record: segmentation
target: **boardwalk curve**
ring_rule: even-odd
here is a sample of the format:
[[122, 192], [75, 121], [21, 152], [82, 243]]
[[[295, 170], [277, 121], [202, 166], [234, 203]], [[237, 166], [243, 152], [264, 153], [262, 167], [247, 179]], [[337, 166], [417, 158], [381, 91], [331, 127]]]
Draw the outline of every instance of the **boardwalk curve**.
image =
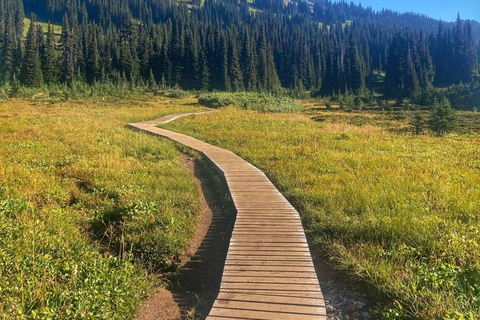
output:
[[202, 153], [225, 179], [237, 211], [237, 216], [229, 246], [219, 293], [206, 320], [248, 319], [257, 320], [295, 320], [326, 319], [326, 308], [299, 215], [295, 209], [274, 186], [264, 173], [232, 152], [209, 144], [189, 136], [156, 127], [156, 125], [167, 123], [180, 117], [199, 113], [185, 113], [172, 115], [149, 121], [128, 124], [130, 128], [142, 130], [155, 135], [166, 137]]

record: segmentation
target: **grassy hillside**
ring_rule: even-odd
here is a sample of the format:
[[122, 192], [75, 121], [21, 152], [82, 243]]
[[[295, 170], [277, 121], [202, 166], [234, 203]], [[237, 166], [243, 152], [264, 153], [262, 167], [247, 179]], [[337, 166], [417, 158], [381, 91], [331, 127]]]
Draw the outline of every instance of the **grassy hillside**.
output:
[[[55, 36], [57, 40], [61, 40], [60, 39], [62, 32], [62, 26], [60, 25], [55, 25], [54, 23], [53, 27]], [[27, 34], [30, 27], [31, 21], [32, 20], [28, 18], [24, 18], [24, 36], [26, 37]], [[48, 31], [48, 22], [41, 22], [37, 21], [37, 24], [41, 25], [44, 33], [47, 33]]]
[[335, 265], [377, 289], [380, 297], [388, 305], [379, 309], [377, 317], [385, 319], [417, 318], [422, 319], [473, 319], [479, 317], [480, 285], [480, 236], [479, 217], [480, 193], [480, 145], [476, 134], [438, 138], [430, 136], [415, 136], [405, 131], [407, 120], [398, 121], [385, 114], [326, 111], [310, 109], [307, 114], [269, 114], [229, 107], [215, 113], [192, 118], [183, 118], [165, 127], [197, 137], [233, 151], [250, 161], [263, 170], [300, 211], [307, 230], [311, 231], [316, 246], [325, 252]]
[[12, 100], [0, 104], [0, 210], [0, 319], [130, 319], [153, 280], [146, 271], [166, 269], [175, 264], [177, 258], [185, 249], [194, 230], [196, 216], [199, 210], [199, 194], [191, 176], [181, 163], [177, 148], [171, 143], [126, 128], [126, 123], [194, 109], [189, 104], [194, 100], [184, 99], [184, 104], [164, 104], [160, 98], [132, 98], [106, 101], [61, 102]]

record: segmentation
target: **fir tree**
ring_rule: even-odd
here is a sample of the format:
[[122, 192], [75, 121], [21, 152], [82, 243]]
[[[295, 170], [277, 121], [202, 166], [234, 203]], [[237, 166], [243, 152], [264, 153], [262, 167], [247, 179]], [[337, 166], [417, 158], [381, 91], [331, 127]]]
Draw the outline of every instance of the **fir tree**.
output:
[[453, 110], [450, 102], [447, 98], [443, 98], [440, 102], [436, 101], [434, 102], [429, 123], [430, 124], [430, 128], [434, 134], [438, 136], [442, 136], [447, 133], [452, 131], [458, 127], [458, 122], [457, 117], [454, 110]]
[[344, 67], [346, 78], [347, 87], [354, 92], [358, 94], [365, 86], [365, 70], [364, 63], [360, 56], [358, 48], [357, 43], [352, 33], [350, 37], [344, 60], [345, 65]]
[[98, 43], [96, 33], [96, 27], [94, 23], [89, 30], [88, 43], [88, 47], [86, 69], [86, 77], [87, 83], [92, 84], [99, 79], [100, 73], [100, 59], [98, 47]]
[[69, 23], [69, 19], [66, 13], [63, 19], [62, 30], [62, 59], [61, 78], [62, 82], [66, 84], [71, 87], [73, 85], [75, 74], [75, 58], [74, 60], [75, 48], [73, 35]]
[[43, 56], [41, 57], [42, 67], [43, 76], [45, 83], [55, 83], [57, 80], [57, 69], [55, 51], [55, 37], [53, 27], [50, 22], [48, 25], [47, 37], [45, 42], [45, 46], [43, 52]]
[[420, 112], [417, 110], [416, 112], [415, 110], [414, 116], [410, 122], [410, 125], [413, 131], [416, 135], [419, 135], [423, 133], [424, 131], [425, 122]]
[[258, 78], [257, 77], [257, 64], [256, 64], [254, 43], [250, 37], [248, 30], [245, 33], [243, 44], [243, 59], [244, 73], [245, 88], [250, 91], [256, 91], [257, 89]]
[[210, 74], [208, 66], [207, 57], [206, 59], [205, 49], [204, 49], [200, 51], [200, 58], [199, 56], [200, 62], [200, 90], [204, 91], [208, 91], [210, 86], [209, 82]]
[[3, 82], [7, 82], [11, 81], [17, 69], [19, 60], [18, 51], [19, 43], [16, 32], [15, 26], [7, 16], [5, 26], [4, 39], [2, 51], [2, 63], [0, 67]]
[[37, 31], [38, 27], [36, 23], [36, 16], [32, 14], [30, 27], [27, 34], [25, 46], [25, 54], [23, 58], [23, 62], [20, 79], [21, 83], [27, 86], [33, 87], [37, 87], [43, 84], [43, 78], [40, 59], [39, 53], [38, 40], [38, 33]]
[[236, 45], [236, 44], [233, 40], [230, 44], [228, 69], [229, 73], [229, 77], [231, 81], [231, 87], [233, 91], [244, 91], [243, 77], [240, 64], [238, 51]]

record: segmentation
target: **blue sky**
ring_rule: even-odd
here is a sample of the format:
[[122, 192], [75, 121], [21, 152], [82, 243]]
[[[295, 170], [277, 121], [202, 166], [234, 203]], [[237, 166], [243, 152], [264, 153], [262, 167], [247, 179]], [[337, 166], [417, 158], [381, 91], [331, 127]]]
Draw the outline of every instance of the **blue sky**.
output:
[[450, 22], [456, 20], [457, 12], [459, 12], [462, 19], [468, 19], [480, 21], [480, 0], [397, 0], [393, 1], [381, 0], [353, 0], [354, 3], [362, 3], [362, 7], [370, 6], [377, 11], [383, 8], [391, 9], [400, 12], [415, 12], [425, 14], [430, 17]]

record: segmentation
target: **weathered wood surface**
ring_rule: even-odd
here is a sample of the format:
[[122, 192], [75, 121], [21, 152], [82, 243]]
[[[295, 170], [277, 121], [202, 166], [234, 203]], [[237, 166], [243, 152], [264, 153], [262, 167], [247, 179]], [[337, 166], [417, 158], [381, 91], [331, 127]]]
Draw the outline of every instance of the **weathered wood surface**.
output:
[[176, 114], [150, 121], [128, 124], [132, 128], [143, 130], [155, 135], [166, 137], [203, 153], [226, 180], [237, 211], [237, 216], [226, 260], [219, 294], [206, 320], [235, 319], [269, 319], [273, 320], [288, 319], [296, 320], [309, 319], [326, 319], [326, 308], [298, 212], [272, 184], [263, 172], [233, 153], [185, 135], [155, 127], [156, 125], [166, 123], [188, 114]]

